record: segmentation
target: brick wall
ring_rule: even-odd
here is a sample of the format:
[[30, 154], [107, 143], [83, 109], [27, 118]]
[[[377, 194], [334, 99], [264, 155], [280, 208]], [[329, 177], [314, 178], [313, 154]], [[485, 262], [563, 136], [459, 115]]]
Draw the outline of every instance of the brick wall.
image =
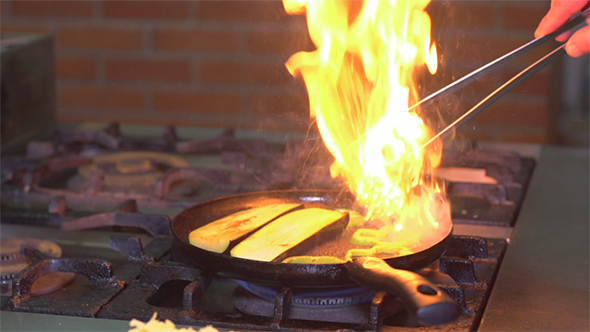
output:
[[[290, 76], [282, 64], [295, 51], [313, 49], [306, 30], [304, 17], [286, 15], [280, 1], [110, 1], [25, 1], [5, 0], [1, 2], [2, 31], [49, 32], [55, 35], [58, 112], [59, 121], [110, 121], [271, 129], [306, 131], [309, 125], [307, 99], [302, 83]], [[439, 46], [441, 64], [438, 75], [424, 79], [421, 88], [422, 93], [432, 92], [473, 69], [532, 39], [535, 27], [549, 6], [549, 0], [497, 1], [435, 1], [428, 7], [433, 19], [435, 39]], [[461, 131], [460, 136], [471, 138], [526, 142], [551, 142], [552, 116], [549, 94], [552, 68], [548, 68], [498, 102]], [[438, 110], [443, 118], [453, 118], [524, 66], [522, 62], [488, 78], [450, 100]]]
[[[424, 91], [435, 91], [439, 88], [520, 46], [533, 39], [533, 33], [541, 19], [549, 9], [550, 1], [531, 1], [435, 1], [430, 6], [430, 11], [433, 21], [433, 36], [439, 46], [441, 62], [438, 72], [433, 79], [424, 80]], [[557, 61], [539, 72], [506, 95], [458, 131], [458, 136], [483, 140], [522, 142], [549, 143], [553, 142], [555, 129], [553, 124], [558, 111], [551, 109], [555, 98], [552, 94], [552, 77], [559, 68]], [[442, 117], [448, 121], [456, 118], [525, 67], [554, 48], [556, 44], [551, 44], [531, 54], [502, 70], [487, 77], [440, 104], [438, 109]]]

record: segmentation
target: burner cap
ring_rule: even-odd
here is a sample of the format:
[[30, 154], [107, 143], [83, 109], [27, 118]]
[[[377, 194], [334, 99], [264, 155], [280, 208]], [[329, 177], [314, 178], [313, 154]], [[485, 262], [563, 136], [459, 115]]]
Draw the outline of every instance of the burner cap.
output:
[[[5, 296], [12, 296], [12, 281], [16, 275], [31, 263], [23, 254], [23, 247], [29, 247], [35, 249], [51, 257], [61, 257], [62, 251], [58, 245], [49, 241], [31, 238], [12, 238], [8, 239], [2, 239], [0, 243], [0, 295]], [[50, 293], [67, 285], [72, 282], [75, 277], [75, 273], [52, 272], [44, 275], [37, 279], [31, 290], [31, 295], [35, 296]]]
[[62, 252], [60, 247], [55, 243], [43, 240], [31, 238], [11, 238], [9, 239], [3, 239], [0, 243], [0, 254], [2, 265], [3, 267], [8, 262], [25, 259], [21, 248], [30, 247], [52, 257], [60, 257]]
[[82, 166], [78, 168], [79, 174], [86, 179], [90, 179], [92, 175], [100, 171], [104, 172], [104, 186], [112, 188], [125, 188], [148, 187], [154, 186], [157, 180], [163, 173], [172, 168], [182, 168], [190, 166], [185, 160], [177, 156], [163, 153], [144, 151], [138, 151], [136, 152], [123, 152], [108, 154], [101, 156], [95, 157], [92, 164]]

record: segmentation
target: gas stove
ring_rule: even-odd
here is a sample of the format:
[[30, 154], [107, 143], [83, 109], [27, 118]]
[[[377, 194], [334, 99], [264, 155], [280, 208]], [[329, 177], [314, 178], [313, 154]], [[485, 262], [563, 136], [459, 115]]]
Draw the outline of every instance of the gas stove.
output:
[[[319, 140], [282, 134], [197, 128], [151, 127], [111, 124], [107, 126], [84, 126], [59, 128], [51, 140], [28, 142], [25, 154], [2, 157], [2, 320], [2, 330], [47, 330], [48, 326], [56, 330], [126, 330], [130, 319], [148, 320], [153, 312], [178, 324], [238, 330], [414, 330], [416, 325], [395, 296], [358, 287], [314, 290], [292, 287], [271, 288], [206, 273], [185, 262], [172, 241], [169, 222], [179, 212], [197, 203], [231, 194], [280, 189], [336, 189], [343, 185], [329, 176], [330, 156]], [[511, 330], [508, 320], [520, 311], [498, 314], [506, 305], [515, 262], [530, 244], [523, 245], [521, 237], [531, 235], [521, 227], [537, 228], [539, 234], [546, 222], [541, 218], [530, 226], [531, 198], [542, 201], [546, 184], [536, 174], [556, 165], [554, 155], [564, 156], [562, 167], [576, 167], [578, 182], [572, 180], [571, 188], [582, 190], [581, 199], [588, 196], [581, 186], [589, 175], [579, 172], [587, 163], [587, 157], [581, 151], [533, 146], [481, 145], [468, 144], [445, 152], [439, 174], [451, 199], [454, 233], [445, 255], [439, 260], [420, 272], [462, 305], [462, 315], [452, 323], [428, 328], [436, 330]], [[587, 287], [587, 273], [577, 277], [575, 287]], [[56, 279], [58, 286], [41, 287], [44, 279]], [[575, 327], [584, 323], [572, 318], [566, 326]], [[588, 306], [576, 306], [579, 314], [588, 313]], [[578, 226], [581, 214], [573, 217], [570, 222]], [[581, 253], [581, 267], [588, 264]], [[21, 272], [23, 262], [31, 265]], [[585, 204], [577, 199], [568, 204]], [[513, 291], [527, 294], [525, 288]], [[553, 237], [560, 238], [561, 228]], [[12, 238], [22, 239], [14, 245]]]

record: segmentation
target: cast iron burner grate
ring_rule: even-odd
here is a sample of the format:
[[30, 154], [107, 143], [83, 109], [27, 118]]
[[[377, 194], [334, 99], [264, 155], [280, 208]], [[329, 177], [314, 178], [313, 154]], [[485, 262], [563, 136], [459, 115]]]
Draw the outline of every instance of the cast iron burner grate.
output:
[[[329, 169], [333, 158], [321, 141], [316, 139], [294, 140], [284, 143], [274, 143], [261, 139], [244, 139], [235, 137], [234, 131], [230, 129], [211, 139], [195, 140], [180, 140], [174, 127], [165, 128], [162, 137], [147, 139], [132, 138], [122, 135], [117, 123], [98, 131], [57, 131], [53, 142], [30, 142], [26, 156], [3, 156], [1, 165], [2, 201], [11, 203], [16, 208], [9, 211], [2, 210], [2, 220], [22, 222], [22, 211], [17, 211], [23, 202], [49, 204], [56, 197], [62, 197], [69, 205], [90, 206], [95, 212], [116, 205], [123, 199], [134, 199], [145, 207], [183, 209], [206, 200], [237, 193], [283, 189], [341, 189], [344, 183], [331, 177]], [[478, 169], [484, 171], [486, 176], [497, 183], [471, 183], [460, 180], [448, 181], [445, 186], [451, 204], [453, 221], [457, 224], [473, 224], [509, 227], [514, 225], [536, 162], [512, 152], [483, 150], [474, 148], [459, 151], [449, 150], [444, 152], [441, 167]], [[153, 186], [142, 188], [108, 188], [108, 174], [97, 170], [82, 180], [79, 170], [91, 167], [94, 157], [124, 152], [152, 151], [165, 152], [181, 159], [191, 156], [214, 156], [219, 159], [219, 165], [212, 169], [193, 165], [186, 167], [167, 167], [163, 173], [158, 175]]]
[[[228, 328], [236, 330], [300, 330], [321, 331], [342, 329], [349, 330], [386, 330], [409, 331], [416, 328], [399, 300], [385, 293], [376, 293], [369, 302], [340, 310], [336, 315], [349, 315], [353, 318], [342, 320], [332, 312], [313, 308], [315, 320], [311, 320], [291, 302], [298, 289], [280, 288], [271, 300], [256, 297], [231, 280], [206, 274], [198, 269], [170, 259], [169, 250], [175, 251], [169, 237], [158, 237], [144, 249], [136, 238], [114, 237], [112, 248], [118, 248], [129, 257], [128, 261], [114, 269], [107, 261], [91, 259], [48, 258], [42, 259], [18, 275], [15, 281], [17, 291], [4, 305], [3, 310], [34, 312], [126, 320], [134, 318], [147, 321], [156, 310], [160, 319], [169, 319], [178, 324], [202, 326], [208, 324], [221, 328]], [[440, 289], [450, 294], [463, 308], [461, 316], [454, 322], [440, 326], [430, 327], [435, 330], [476, 330], [507, 244], [504, 240], [459, 236], [453, 236], [446, 253], [435, 265], [420, 272], [435, 281]], [[46, 298], [40, 300], [28, 295], [28, 288], [44, 271], [59, 271], [85, 274], [96, 285], [94, 290], [80, 299], [63, 300]], [[262, 311], [247, 314], [238, 310], [235, 304], [245, 300], [254, 308], [262, 306]], [[96, 304], [91, 309], [80, 305], [80, 300]]]

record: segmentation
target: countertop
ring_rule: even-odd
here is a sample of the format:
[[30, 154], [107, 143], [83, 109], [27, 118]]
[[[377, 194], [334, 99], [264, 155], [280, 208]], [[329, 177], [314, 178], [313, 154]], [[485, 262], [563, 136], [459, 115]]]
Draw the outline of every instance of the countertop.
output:
[[534, 331], [590, 331], [589, 298], [589, 150], [546, 146], [541, 149], [537, 165], [517, 222], [513, 231], [510, 245], [507, 250], [480, 326], [479, 331], [517, 331], [521, 330]]

